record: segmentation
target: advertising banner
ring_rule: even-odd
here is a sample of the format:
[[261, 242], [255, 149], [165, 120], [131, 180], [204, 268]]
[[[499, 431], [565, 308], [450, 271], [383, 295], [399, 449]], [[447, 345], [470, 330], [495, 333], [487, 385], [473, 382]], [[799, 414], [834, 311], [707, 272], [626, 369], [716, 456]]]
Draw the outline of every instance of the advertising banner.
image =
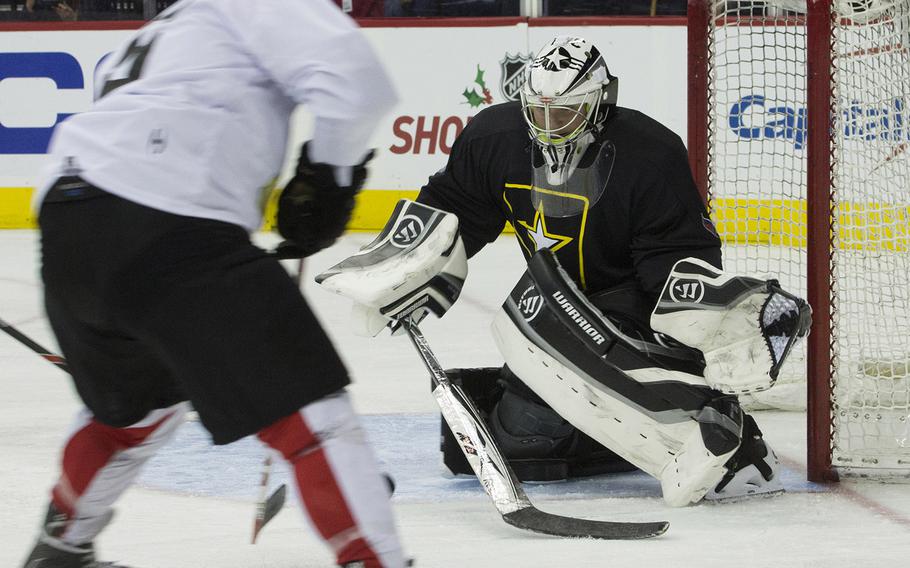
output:
[[[683, 26], [594, 26], [572, 27], [530, 26], [526, 21], [509, 21], [502, 25], [442, 27], [365, 27], [364, 32], [374, 45], [398, 89], [401, 102], [381, 123], [372, 143], [378, 150], [355, 220], [356, 228], [377, 229], [399, 196], [413, 196], [430, 175], [444, 166], [455, 138], [474, 115], [490, 105], [518, 99], [524, 68], [532, 54], [557, 34], [570, 33], [589, 38], [601, 48], [613, 73], [620, 77], [620, 104], [645, 111], [685, 138], [685, 30]], [[31, 192], [44, 164], [47, 145], [55, 125], [90, 106], [95, 70], [102, 58], [132, 34], [132, 30], [1, 31], [0, 64], [0, 228], [34, 226], [29, 204]], [[301, 142], [309, 136], [311, 121], [304, 107], [292, 118], [292, 139], [280, 180], [287, 179]]]

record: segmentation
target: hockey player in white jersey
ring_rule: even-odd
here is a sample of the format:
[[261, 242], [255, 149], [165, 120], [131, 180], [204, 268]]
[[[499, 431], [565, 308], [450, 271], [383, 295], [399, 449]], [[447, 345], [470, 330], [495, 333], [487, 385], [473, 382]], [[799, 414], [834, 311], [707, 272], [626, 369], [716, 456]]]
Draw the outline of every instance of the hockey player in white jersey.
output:
[[59, 125], [51, 142], [50, 167], [37, 192], [46, 311], [85, 405], [63, 449], [62, 467], [39, 539], [24, 564], [28, 568], [90, 568], [113, 565], [96, 561], [92, 542], [113, 516], [113, 505], [136, 478], [145, 462], [173, 436], [191, 402], [216, 444], [226, 444], [254, 433], [288, 462], [306, 513], [341, 567], [400, 568], [406, 565], [389, 500], [389, 491], [344, 389], [350, 380], [341, 360], [291, 278], [274, 257], [252, 245], [248, 234], [260, 226], [267, 188], [278, 173], [285, 155], [291, 111], [302, 103], [315, 118], [314, 134], [300, 151], [296, 173], [279, 200], [279, 230], [305, 256], [331, 244], [343, 230], [366, 174], [369, 136], [397, 99], [386, 73], [356, 24], [327, 0], [252, 2], [245, 0], [181, 0], [141, 29], [97, 72], [95, 105]]

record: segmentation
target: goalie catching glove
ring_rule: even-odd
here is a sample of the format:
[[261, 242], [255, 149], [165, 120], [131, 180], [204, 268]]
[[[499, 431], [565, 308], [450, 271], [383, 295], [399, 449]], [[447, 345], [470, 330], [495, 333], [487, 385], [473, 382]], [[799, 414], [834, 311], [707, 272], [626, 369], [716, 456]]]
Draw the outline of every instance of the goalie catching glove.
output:
[[397, 204], [390, 219], [378, 237], [360, 251], [316, 277], [316, 282], [329, 290], [354, 300], [352, 319], [355, 331], [361, 335], [376, 336], [385, 326], [395, 326], [401, 320], [407, 316], [418, 322], [430, 311], [440, 318], [458, 298], [467, 274], [467, 260], [462, 240], [458, 233], [458, 221], [456, 215], [402, 198]]
[[356, 195], [360, 190], [367, 176], [367, 164], [374, 154], [370, 151], [361, 163], [349, 168], [311, 162], [308, 153], [308, 142], [302, 148], [294, 177], [287, 184], [278, 200], [277, 225], [279, 233], [297, 247], [297, 258], [309, 256], [331, 245], [344, 231], [354, 209]]
[[704, 376], [709, 386], [727, 394], [742, 394], [766, 390], [773, 385], [785, 360], [797, 342], [808, 334], [811, 318], [811, 309], [805, 301], [783, 290], [776, 280], [766, 280], [728, 274], [699, 259], [687, 257], [674, 265], [651, 317], [651, 325], [653, 329], [703, 353], [706, 365]]

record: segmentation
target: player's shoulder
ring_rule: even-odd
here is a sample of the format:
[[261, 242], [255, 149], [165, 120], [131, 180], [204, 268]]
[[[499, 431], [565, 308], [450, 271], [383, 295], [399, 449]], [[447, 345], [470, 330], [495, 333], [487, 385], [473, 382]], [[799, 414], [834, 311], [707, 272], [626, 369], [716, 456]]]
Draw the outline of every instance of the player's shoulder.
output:
[[496, 104], [485, 108], [472, 117], [466, 127], [464, 133], [465, 137], [478, 139], [483, 138], [496, 137], [516, 133], [523, 138], [527, 137], [527, 127], [523, 119], [520, 102], [512, 101], [504, 103]]
[[653, 156], [671, 154], [685, 153], [685, 147], [681, 139], [677, 134], [655, 119], [639, 111], [623, 107], [616, 107], [613, 116], [607, 121], [607, 134], [609, 138], [619, 139], [618, 142], [628, 144], [643, 151], [647, 150], [648, 154]]

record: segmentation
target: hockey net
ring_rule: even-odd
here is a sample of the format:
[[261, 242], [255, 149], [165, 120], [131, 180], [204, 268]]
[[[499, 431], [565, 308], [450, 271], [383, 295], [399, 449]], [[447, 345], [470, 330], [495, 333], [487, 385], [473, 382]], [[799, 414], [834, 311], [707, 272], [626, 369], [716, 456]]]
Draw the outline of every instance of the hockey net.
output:
[[796, 409], [807, 408], [807, 360], [811, 369], [808, 405], [810, 478], [829, 479], [842, 475], [910, 478], [910, 121], [910, 0], [824, 0], [812, 3], [808, 13], [804, 0], [773, 0], [767, 3], [690, 0], [689, 7], [689, 150], [697, 183], [706, 193], [713, 218], [724, 243], [724, 261], [727, 271], [778, 278], [785, 288], [808, 298], [814, 310], [813, 336], [789, 361], [775, 387], [751, 400], [752, 406]]

